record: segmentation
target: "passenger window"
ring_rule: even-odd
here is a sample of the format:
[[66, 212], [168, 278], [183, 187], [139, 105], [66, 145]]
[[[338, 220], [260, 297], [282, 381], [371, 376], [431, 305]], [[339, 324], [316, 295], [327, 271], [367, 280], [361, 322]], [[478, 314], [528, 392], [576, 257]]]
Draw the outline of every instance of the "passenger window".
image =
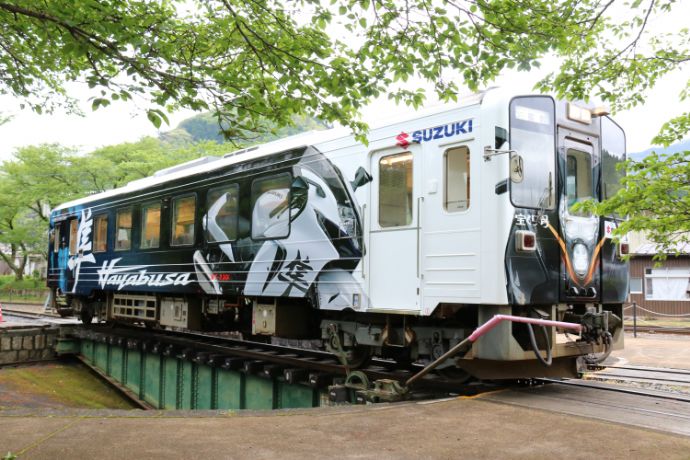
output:
[[69, 255], [77, 255], [78, 239], [78, 220], [75, 218], [70, 221], [69, 246]]
[[126, 209], [117, 211], [116, 218], [116, 231], [115, 250], [119, 251], [131, 249], [132, 218], [132, 213], [131, 209]]
[[579, 202], [593, 198], [592, 170], [591, 156], [588, 152], [572, 149], [568, 149], [567, 158], [566, 193], [569, 207]]
[[60, 226], [63, 224], [59, 223], [56, 223], [54, 229], [54, 244], [53, 248], [55, 253], [58, 253], [61, 243], [60, 239], [61, 237]]
[[160, 203], [150, 203], [142, 206], [142, 212], [141, 216], [142, 228], [140, 246], [141, 249], [159, 248], [160, 243], [160, 229], [161, 207]]
[[233, 241], [237, 239], [238, 219], [238, 208], [239, 186], [235, 184], [228, 186], [209, 190], [207, 197], [206, 230], [206, 237], [208, 242]]
[[195, 221], [195, 196], [175, 198], [173, 206], [173, 236], [171, 245], [175, 246], [186, 245], [190, 245], [194, 244], [195, 230], [194, 231]]
[[384, 227], [392, 227], [409, 225], [412, 221], [413, 205], [413, 155], [409, 152], [382, 157], [379, 162], [379, 226]]
[[289, 194], [291, 179], [291, 174], [280, 174], [282, 175], [256, 180], [252, 183], [252, 239], [286, 238], [290, 232], [290, 219]]
[[451, 212], [455, 212], [467, 210], [470, 204], [470, 156], [468, 147], [462, 147], [453, 149], [447, 151], [445, 157], [445, 189], [444, 206], [447, 211]]
[[94, 229], [93, 248], [93, 252], [105, 252], [107, 249], [107, 232], [108, 222], [107, 215], [99, 215], [94, 218]]

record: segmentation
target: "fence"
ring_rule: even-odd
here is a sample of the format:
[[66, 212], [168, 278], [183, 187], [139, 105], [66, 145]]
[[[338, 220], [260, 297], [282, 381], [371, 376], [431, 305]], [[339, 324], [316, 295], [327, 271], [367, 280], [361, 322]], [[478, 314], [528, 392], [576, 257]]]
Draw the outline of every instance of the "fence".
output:
[[686, 313], [681, 313], [667, 314], [646, 308], [637, 304], [637, 301], [624, 305], [623, 314], [627, 324], [632, 320], [632, 324], [634, 336], [636, 337], [638, 324], [643, 327], [647, 327], [651, 326], [658, 329], [671, 331], [680, 330], [687, 330], [690, 326], [690, 312]]

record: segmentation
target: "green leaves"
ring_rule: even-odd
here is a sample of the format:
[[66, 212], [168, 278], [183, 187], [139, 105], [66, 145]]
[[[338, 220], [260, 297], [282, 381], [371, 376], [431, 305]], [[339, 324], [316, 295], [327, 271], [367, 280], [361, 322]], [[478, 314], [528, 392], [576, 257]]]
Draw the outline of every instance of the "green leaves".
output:
[[665, 258], [667, 254], [677, 252], [678, 243], [690, 242], [690, 152], [686, 151], [668, 155], [660, 155], [652, 153], [639, 162], [629, 160], [624, 164], [627, 174], [622, 181], [622, 187], [614, 197], [601, 203], [591, 201], [583, 204], [582, 208], [600, 215], [609, 215], [616, 214], [629, 217], [615, 230], [615, 235], [622, 236], [633, 231], [644, 232], [647, 238], [658, 245], [659, 251], [658, 258]]
[[165, 113], [158, 109], [151, 109], [147, 111], [147, 119], [157, 128], [159, 128], [164, 120], [166, 124], [169, 124], [169, 120]]
[[[554, 52], [566, 55], [596, 43], [601, 26], [598, 16], [605, 7], [596, 0], [569, 1], [535, 0], [483, 0], [475, 2], [434, 2], [430, 0], [399, 2], [394, 0], [322, 2], [312, 0], [260, 2], [237, 0], [190, 0], [180, 7], [177, 1], [122, 0], [118, 2], [54, 0], [50, 2], [3, 2], [0, 6], [0, 19], [7, 26], [0, 31], [0, 64], [5, 72], [0, 77], [0, 90], [24, 98], [30, 107], [51, 110], [58, 104], [75, 107], [63, 89], [68, 81], [85, 81], [95, 93], [90, 106], [95, 110], [119, 100], [142, 99], [148, 120], [159, 128], [170, 110], [183, 107], [216, 112], [231, 137], [265, 130], [266, 119], [278, 126], [288, 124], [294, 115], [307, 115], [359, 129], [358, 109], [379, 95], [388, 93], [392, 82], [401, 82], [402, 91], [393, 90], [392, 98], [417, 107], [424, 103], [425, 95], [414, 88], [419, 79], [433, 82], [437, 95], [444, 100], [456, 98], [460, 84], [475, 90], [489, 83], [505, 68], [533, 69], [545, 53]], [[581, 89], [571, 78], [556, 80], [563, 92]]]

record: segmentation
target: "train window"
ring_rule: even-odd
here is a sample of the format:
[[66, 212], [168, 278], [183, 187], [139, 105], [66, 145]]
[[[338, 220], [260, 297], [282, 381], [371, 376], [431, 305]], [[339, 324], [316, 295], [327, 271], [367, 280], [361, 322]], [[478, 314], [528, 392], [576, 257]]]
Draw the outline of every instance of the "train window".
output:
[[56, 223], [54, 229], [54, 242], [53, 249], [55, 253], [59, 253], [58, 252], [60, 248], [61, 242], [60, 240], [61, 236], [60, 228], [62, 224], [60, 223]]
[[569, 207], [579, 202], [591, 199], [593, 195], [591, 155], [583, 151], [572, 149], [567, 149], [566, 180], [566, 193]]
[[517, 152], [519, 160], [521, 174], [511, 175], [510, 188], [510, 197], [514, 207], [527, 208], [550, 209], [555, 208], [555, 191], [556, 187], [555, 164], [555, 104], [552, 98], [545, 96], [515, 97], [510, 104], [510, 148]]
[[194, 244], [195, 232], [195, 196], [176, 197], [173, 206], [173, 235], [171, 245], [175, 246], [188, 245]]
[[379, 160], [379, 226], [384, 227], [392, 227], [409, 225], [412, 221], [413, 207], [413, 157], [410, 151], [383, 157]]
[[290, 234], [289, 204], [289, 192], [292, 179], [290, 173], [255, 180], [252, 184], [252, 239], [286, 238]]
[[159, 248], [160, 242], [160, 230], [161, 208], [160, 203], [150, 203], [142, 206], [142, 215], [141, 219], [142, 223], [142, 228], [140, 246], [141, 249]]
[[625, 174], [624, 169], [618, 166], [625, 161], [626, 155], [626, 142], [624, 132], [617, 124], [607, 117], [601, 118], [602, 160], [603, 198], [608, 199], [615, 195], [622, 187], [621, 182]]
[[103, 252], [107, 250], [107, 235], [108, 219], [107, 215], [103, 214], [104, 215], [99, 215], [94, 218], [94, 227], [93, 248], [93, 252]]
[[208, 242], [232, 241], [237, 239], [238, 225], [238, 208], [239, 186], [235, 184], [209, 190], [207, 197], [206, 230], [206, 237]]
[[132, 219], [132, 210], [130, 209], [117, 210], [116, 222], [115, 250], [119, 251], [131, 249]]
[[75, 217], [74, 219], [70, 220], [69, 227], [69, 255], [76, 255], [78, 246], [78, 221]]
[[469, 209], [470, 199], [470, 156], [468, 147], [461, 147], [448, 150], [445, 156], [445, 189], [444, 206], [447, 211], [452, 212], [463, 211]]

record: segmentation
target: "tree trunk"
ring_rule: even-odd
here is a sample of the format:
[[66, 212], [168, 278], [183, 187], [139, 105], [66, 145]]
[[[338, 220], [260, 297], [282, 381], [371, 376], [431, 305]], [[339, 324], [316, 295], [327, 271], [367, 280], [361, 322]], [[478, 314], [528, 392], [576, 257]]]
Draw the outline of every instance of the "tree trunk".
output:
[[27, 255], [23, 251], [19, 264], [15, 263], [17, 256], [17, 248], [15, 244], [10, 245], [11, 249], [10, 255], [0, 252], [0, 257], [8, 266], [13, 272], [17, 281], [23, 280], [24, 272], [25, 267], [27, 262]]

